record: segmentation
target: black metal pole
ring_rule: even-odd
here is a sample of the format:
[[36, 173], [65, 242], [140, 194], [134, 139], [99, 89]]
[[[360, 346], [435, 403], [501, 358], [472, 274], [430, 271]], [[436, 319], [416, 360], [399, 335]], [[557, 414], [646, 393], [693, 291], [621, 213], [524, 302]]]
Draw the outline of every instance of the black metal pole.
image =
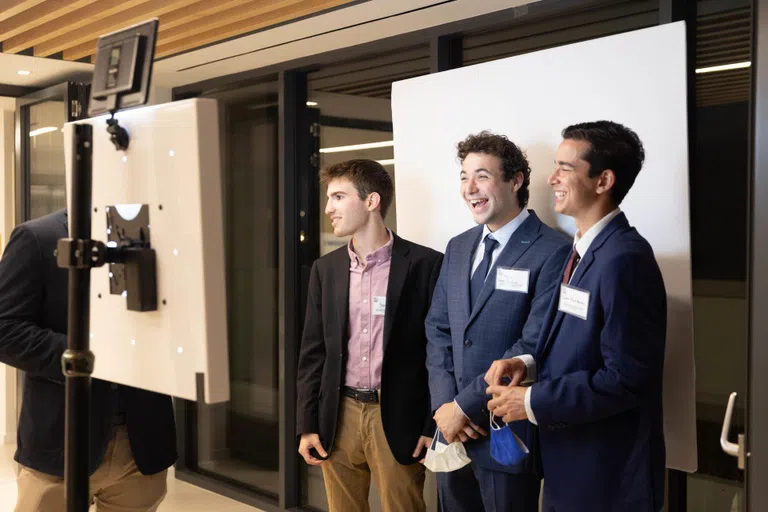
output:
[[[66, 379], [65, 476], [67, 512], [87, 512], [89, 508], [89, 442], [90, 390], [93, 355], [89, 349], [89, 320], [90, 268], [77, 268], [73, 266], [69, 268], [68, 313], [68, 347], [62, 359], [63, 368]], [[69, 238], [77, 242], [90, 240], [91, 232], [92, 142], [92, 126], [83, 124], [73, 126], [72, 150], [71, 207], [69, 212], [70, 228]], [[84, 251], [85, 244], [79, 244], [77, 251]], [[75, 257], [84, 256], [76, 252]]]

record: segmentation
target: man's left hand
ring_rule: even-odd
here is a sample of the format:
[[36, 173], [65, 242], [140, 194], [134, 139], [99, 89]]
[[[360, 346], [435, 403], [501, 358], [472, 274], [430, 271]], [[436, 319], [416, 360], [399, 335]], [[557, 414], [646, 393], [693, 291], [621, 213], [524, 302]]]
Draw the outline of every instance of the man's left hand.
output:
[[[424, 436], [420, 436], [415, 449], [412, 455], [413, 459], [419, 457], [422, 452], [426, 453], [425, 449], [426, 450], [431, 446], [432, 440], [431, 438]], [[423, 457], [418, 461], [423, 464], [426, 457]]]
[[525, 408], [525, 399], [526, 387], [497, 385], [487, 387], [486, 393], [495, 397], [488, 402], [488, 408], [495, 416], [500, 417], [507, 423], [519, 420], [527, 419], [527, 414]]

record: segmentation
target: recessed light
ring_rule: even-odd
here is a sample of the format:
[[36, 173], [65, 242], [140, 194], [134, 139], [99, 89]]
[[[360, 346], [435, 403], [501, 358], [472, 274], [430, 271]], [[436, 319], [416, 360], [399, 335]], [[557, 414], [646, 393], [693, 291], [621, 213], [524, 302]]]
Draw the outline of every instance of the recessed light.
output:
[[27, 70], [21, 70], [17, 71], [17, 74], [21, 76], [27, 76], [31, 74], [31, 71]]
[[318, 103], [314, 101], [307, 101], [306, 104], [306, 106], [315, 107], [313, 106], [318, 106]]

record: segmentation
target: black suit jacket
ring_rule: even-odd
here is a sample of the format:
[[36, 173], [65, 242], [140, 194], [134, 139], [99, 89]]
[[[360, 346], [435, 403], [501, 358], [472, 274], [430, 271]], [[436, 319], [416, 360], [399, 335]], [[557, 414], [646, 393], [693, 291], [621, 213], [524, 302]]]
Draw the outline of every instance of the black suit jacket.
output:
[[[402, 464], [410, 464], [416, 461], [412, 456], [420, 435], [433, 436], [434, 428], [429, 400], [428, 377], [425, 363], [426, 353], [425, 319], [442, 262], [442, 253], [407, 241], [394, 234], [385, 316], [381, 393], [381, 415], [386, 438], [395, 458]], [[306, 316], [298, 369], [297, 434], [318, 433], [324, 448], [330, 453], [334, 445], [341, 392], [345, 379], [348, 340], [349, 286], [350, 259], [345, 246], [317, 260], [312, 267], [309, 286]]]
[[[18, 226], [13, 232], [0, 262], [0, 362], [26, 371], [18, 431], [16, 461], [25, 466], [52, 475], [62, 476], [64, 469], [65, 388], [61, 365], [61, 356], [66, 349], [68, 272], [58, 267], [54, 255], [58, 238], [67, 238], [67, 219], [65, 209]], [[126, 424], [135, 461], [142, 474], [157, 473], [172, 465], [177, 458], [174, 415], [170, 397], [92, 378], [91, 396], [89, 470], [91, 475], [100, 465], [112, 434], [113, 419], [117, 409], [117, 394], [122, 398]]]

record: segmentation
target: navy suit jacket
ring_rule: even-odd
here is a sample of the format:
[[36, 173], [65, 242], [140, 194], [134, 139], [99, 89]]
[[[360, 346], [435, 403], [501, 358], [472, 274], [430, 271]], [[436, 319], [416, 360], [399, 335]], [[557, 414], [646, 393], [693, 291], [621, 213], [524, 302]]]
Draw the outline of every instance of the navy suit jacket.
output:
[[[463, 411], [477, 425], [489, 429], [485, 374], [494, 360], [534, 353], [539, 333], [552, 295], [558, 284], [561, 270], [570, 250], [570, 243], [564, 236], [541, 222], [534, 212], [530, 210], [530, 215], [515, 231], [491, 269], [473, 311], [470, 311], [470, 276], [473, 258], [482, 234], [483, 226], [477, 226], [453, 238], [448, 244], [426, 324], [428, 342], [427, 351], [431, 405], [433, 410], [455, 399]], [[534, 471], [535, 454], [516, 466], [503, 466], [491, 459], [489, 437], [465, 442], [466, 450], [473, 462], [484, 468], [514, 473]], [[502, 291], [495, 288], [497, 270], [499, 266], [530, 270], [528, 293]], [[533, 452], [536, 447], [536, 428], [526, 421], [512, 423], [513, 429]]]
[[658, 512], [663, 505], [665, 454], [662, 418], [662, 380], [666, 331], [666, 294], [661, 274], [650, 245], [628, 222], [624, 214], [619, 214], [599, 233], [586, 252], [571, 279], [571, 286], [590, 293], [587, 320], [558, 311], [559, 293], [553, 298], [537, 351], [538, 381], [531, 389], [531, 407], [539, 427], [545, 486], [544, 492], [545, 510]]
[[[67, 219], [65, 209], [20, 225], [13, 231], [0, 262], [0, 362], [26, 371], [24, 382], [15, 460], [27, 467], [52, 475], [63, 476], [64, 464], [65, 382], [62, 372], [61, 357], [67, 346], [68, 271], [58, 267], [54, 255], [58, 239], [67, 237]], [[174, 414], [170, 397], [127, 386], [120, 386], [98, 379], [91, 379], [90, 450], [89, 457], [89, 474], [93, 473], [101, 463], [112, 434], [113, 419], [118, 405], [117, 392], [122, 397], [126, 425], [134, 458], [138, 468], [144, 474], [153, 474], [161, 471], [173, 464], [177, 457]]]

